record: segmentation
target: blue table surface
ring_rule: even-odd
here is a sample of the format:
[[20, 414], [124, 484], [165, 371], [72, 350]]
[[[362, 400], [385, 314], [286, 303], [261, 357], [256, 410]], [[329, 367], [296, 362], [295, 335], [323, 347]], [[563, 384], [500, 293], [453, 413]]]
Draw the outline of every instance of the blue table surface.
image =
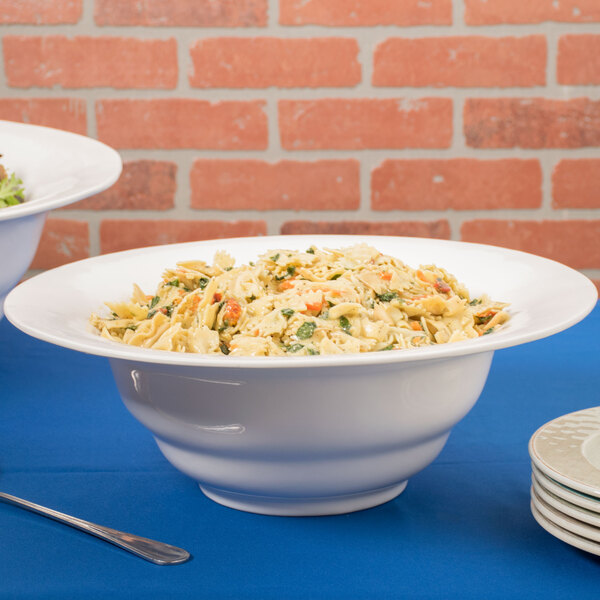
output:
[[393, 501], [376, 508], [342, 516], [298, 518], [260, 516], [227, 509], [205, 498], [193, 481], [174, 469], [162, 456], [148, 431], [135, 421], [121, 403], [106, 359], [84, 355], [31, 339], [4, 320], [0, 324], [0, 489], [83, 518], [184, 547], [194, 555], [188, 564], [166, 567], [156, 566], [87, 535], [31, 513], [0, 503], [0, 598], [290, 598], [566, 598], [599, 598], [600, 558], [575, 549], [549, 535], [534, 521], [529, 508], [530, 466], [526, 443], [537, 427], [562, 414], [600, 404], [600, 309], [599, 305], [586, 320], [567, 331], [544, 340], [497, 352], [487, 384], [476, 406], [454, 430], [445, 449], [433, 464], [409, 481], [406, 491]]

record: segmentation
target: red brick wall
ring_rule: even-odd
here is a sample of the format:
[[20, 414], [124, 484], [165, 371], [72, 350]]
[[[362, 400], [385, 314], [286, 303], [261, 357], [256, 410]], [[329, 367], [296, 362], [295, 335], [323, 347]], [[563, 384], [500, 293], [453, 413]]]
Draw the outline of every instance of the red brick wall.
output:
[[51, 215], [34, 266], [43, 269], [81, 257], [136, 246], [213, 237], [303, 232], [385, 233], [482, 241], [523, 249], [563, 261], [600, 280], [600, 0], [223, 0], [217, 3], [200, 0], [0, 0], [2, 43], [0, 82], [0, 118], [38, 123], [84, 133], [111, 144], [121, 152], [126, 168], [114, 188]]

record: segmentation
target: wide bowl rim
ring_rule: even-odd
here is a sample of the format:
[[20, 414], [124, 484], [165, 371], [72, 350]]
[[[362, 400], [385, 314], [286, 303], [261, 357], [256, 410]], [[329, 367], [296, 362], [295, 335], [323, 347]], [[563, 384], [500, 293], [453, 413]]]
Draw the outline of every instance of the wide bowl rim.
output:
[[[6, 316], [13, 325], [28, 335], [59, 346], [89, 354], [134, 362], [189, 367], [206, 367], [224, 369], [316, 368], [377, 365], [406, 362], [452, 358], [502, 349], [541, 339], [562, 331], [581, 321], [593, 310], [599, 295], [594, 283], [581, 273], [556, 261], [525, 252], [491, 245], [459, 241], [397, 236], [343, 235], [320, 235], [286, 235], [227, 238], [143, 247], [88, 258], [51, 269], [19, 284], [7, 296], [4, 307]], [[373, 352], [331, 355], [283, 357], [255, 357], [210, 355], [173, 352], [136, 347], [109, 341], [99, 337], [91, 338], [63, 334], [58, 335], [28, 323], [27, 312], [18, 310], [21, 299], [26, 297], [30, 288], [43, 285], [46, 278], [55, 277], [57, 273], [68, 277], [70, 272], [91, 268], [95, 265], [118, 257], [123, 260], [151, 251], [159, 251], [166, 248], [182, 250], [203, 244], [250, 242], [254, 240], [269, 240], [273, 247], [286, 247], [279, 245], [286, 242], [319, 243], [342, 239], [350, 243], [367, 241], [376, 246], [378, 240], [406, 240], [474, 248], [483, 248], [516, 259], [550, 263], [582, 284], [577, 306], [570, 312], [564, 311], [551, 326], [544, 327], [526, 326], [516, 330], [502, 330], [496, 334], [454, 343], [388, 352]]]
[[[60, 136], [65, 142], [82, 144], [81, 152], [85, 152], [92, 148], [97, 152], [102, 152], [104, 161], [112, 163], [109, 177], [99, 178], [91, 185], [75, 189], [57, 197], [27, 200], [20, 204], [0, 209], [0, 222], [38, 214], [60, 208], [103, 191], [115, 183], [118, 179], [122, 171], [122, 159], [117, 151], [104, 143], [88, 136], [56, 128], [4, 120], [0, 120], [0, 128], [7, 127], [18, 131], [22, 130], [31, 135], [39, 134]], [[24, 182], [25, 190], [28, 185]]]

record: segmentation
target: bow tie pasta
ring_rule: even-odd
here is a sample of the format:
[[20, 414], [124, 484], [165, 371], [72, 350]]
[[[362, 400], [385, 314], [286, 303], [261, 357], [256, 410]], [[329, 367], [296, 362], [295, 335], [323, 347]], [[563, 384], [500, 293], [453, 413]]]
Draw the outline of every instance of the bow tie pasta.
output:
[[268, 252], [255, 261], [235, 268], [233, 258], [223, 251], [216, 252], [212, 267], [202, 261], [179, 262], [176, 268], [166, 270], [154, 295], [146, 295], [136, 284], [130, 302], [107, 302], [111, 315], [107, 318], [92, 314], [91, 322], [104, 338], [131, 345], [168, 351], [251, 356], [290, 356], [384, 351], [455, 342], [492, 333], [502, 327], [509, 318], [505, 304], [493, 301], [486, 296], [471, 299], [467, 290], [448, 272], [431, 264], [414, 270], [396, 258], [384, 255], [366, 244], [343, 249], [319, 249], [313, 246], [303, 252], [281, 249]]

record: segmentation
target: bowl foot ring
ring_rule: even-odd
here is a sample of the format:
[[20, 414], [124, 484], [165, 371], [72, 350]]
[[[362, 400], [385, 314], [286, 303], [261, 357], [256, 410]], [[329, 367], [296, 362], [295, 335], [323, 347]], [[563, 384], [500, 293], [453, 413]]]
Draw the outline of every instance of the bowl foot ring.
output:
[[285, 516], [319, 516], [349, 513], [377, 506], [395, 498], [404, 491], [408, 481], [404, 481], [398, 484], [365, 492], [346, 495], [314, 498], [294, 498], [248, 495], [224, 490], [200, 484], [201, 491], [210, 499], [224, 506], [242, 511], [266, 515]]

